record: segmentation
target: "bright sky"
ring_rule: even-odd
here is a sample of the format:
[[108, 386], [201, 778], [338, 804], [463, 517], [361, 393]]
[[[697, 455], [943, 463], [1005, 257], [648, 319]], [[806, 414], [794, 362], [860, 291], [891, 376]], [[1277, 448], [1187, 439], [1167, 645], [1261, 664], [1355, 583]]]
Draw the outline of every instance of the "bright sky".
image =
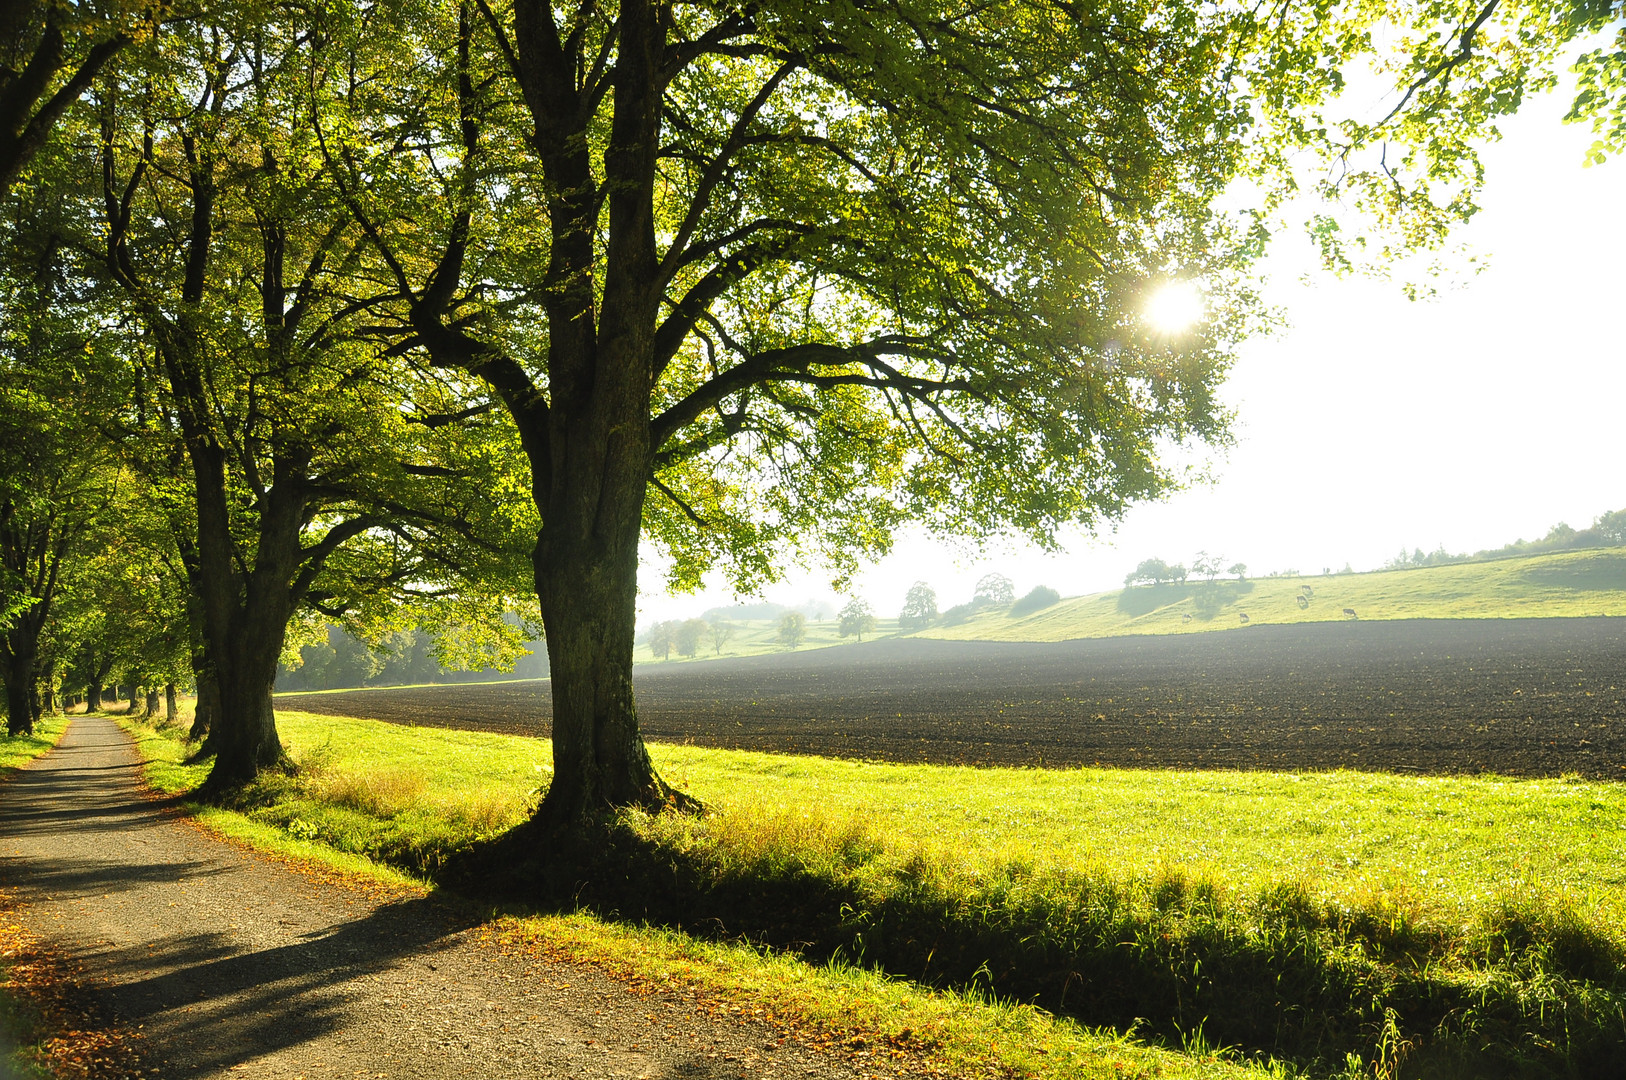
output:
[[[945, 608], [969, 599], [979, 576], [997, 570], [1012, 578], [1019, 594], [1045, 583], [1067, 596], [1112, 589], [1145, 557], [1188, 563], [1199, 549], [1247, 564], [1255, 576], [1282, 569], [1375, 568], [1404, 548], [1472, 551], [1539, 536], [1560, 520], [1580, 528], [1604, 511], [1626, 508], [1626, 276], [1626, 160], [1583, 169], [1590, 128], [1560, 123], [1569, 98], [1552, 93], [1531, 101], [1484, 154], [1489, 177], [1478, 217], [1457, 236], [1491, 265], [1435, 301], [1408, 302], [1396, 282], [1324, 279], [1304, 285], [1307, 254], [1288, 245], [1271, 256], [1269, 297], [1287, 312], [1289, 329], [1244, 346], [1224, 393], [1238, 413], [1237, 446], [1215, 465], [1217, 483], [1131, 510], [1114, 534], [1068, 536], [1061, 556], [1047, 556], [1020, 542], [969, 555], [923, 536], [902, 537], [892, 555], [857, 579], [853, 590], [885, 617], [897, 613], [912, 582], [927, 580]], [[646, 563], [639, 621], [690, 616], [735, 600], [726, 587], [674, 598], [661, 593], [659, 571]], [[786, 605], [832, 596], [827, 572], [794, 569], [764, 597]]]

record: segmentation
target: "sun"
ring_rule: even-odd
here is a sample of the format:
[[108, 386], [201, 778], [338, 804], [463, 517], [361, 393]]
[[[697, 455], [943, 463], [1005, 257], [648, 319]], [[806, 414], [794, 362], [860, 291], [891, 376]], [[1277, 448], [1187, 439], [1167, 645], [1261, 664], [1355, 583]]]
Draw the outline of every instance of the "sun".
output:
[[1191, 281], [1177, 280], [1166, 283], [1153, 292], [1144, 305], [1143, 315], [1153, 328], [1163, 334], [1173, 336], [1184, 332], [1204, 319], [1207, 314], [1206, 296], [1200, 286]]

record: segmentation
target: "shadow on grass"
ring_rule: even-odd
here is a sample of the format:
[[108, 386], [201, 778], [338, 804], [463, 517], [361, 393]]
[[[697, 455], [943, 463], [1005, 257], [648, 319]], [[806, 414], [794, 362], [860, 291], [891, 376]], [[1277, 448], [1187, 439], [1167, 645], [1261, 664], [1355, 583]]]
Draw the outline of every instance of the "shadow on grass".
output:
[[1127, 587], [1120, 592], [1116, 606], [1118, 610], [1134, 617], [1139, 617], [1189, 598], [1195, 589], [1195, 584], [1183, 583]]
[[1611, 553], [1597, 555], [1553, 565], [1532, 567], [1521, 573], [1522, 579], [1533, 584], [1586, 591], [1611, 591], [1626, 590], [1626, 554]]
[[1210, 1042], [1293, 1062], [1313, 1075], [1341, 1074], [1351, 1053], [1398, 1076], [1535, 1077], [1626, 1075], [1626, 983], [1621, 945], [1568, 909], [1528, 901], [1488, 908], [1471, 928], [1444, 924], [1383, 895], [1354, 908], [1320, 902], [1295, 885], [1244, 898], [1174, 872], [1135, 883], [1072, 872], [1011, 868], [977, 881], [886, 858], [875, 841], [857, 833], [839, 837], [823, 855], [772, 844], [733, 855], [704, 839], [704, 826], [672, 828], [624, 817], [565, 836], [523, 827], [449, 862], [441, 879], [459, 892], [554, 910], [590, 909], [597, 916], [796, 952], [815, 962], [839, 957], [936, 987], [978, 988], [1002, 998], [1028, 1001], [1092, 1025], [1132, 1028], [1179, 1048], [1185, 1034], [1200, 1028]]

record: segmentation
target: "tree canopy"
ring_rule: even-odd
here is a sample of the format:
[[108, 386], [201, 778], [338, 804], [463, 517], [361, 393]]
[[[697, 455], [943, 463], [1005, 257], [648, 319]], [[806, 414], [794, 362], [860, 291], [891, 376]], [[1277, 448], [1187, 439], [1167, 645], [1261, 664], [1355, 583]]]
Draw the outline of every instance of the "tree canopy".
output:
[[[1200, 455], [1228, 443], [1230, 418], [1215, 397], [1237, 344], [1267, 321], [1249, 277], [1283, 211], [1306, 186], [1350, 209], [1312, 220], [1326, 260], [1345, 267], [1435, 245], [1475, 210], [1479, 144], [1528, 92], [1551, 85], [1564, 49], [1621, 17], [1620, 0], [1275, 6], [936, 0], [675, 4], [662, 0], [410, 0], [311, 7], [231, 0], [179, 15], [110, 5], [15, 4], [0, 27], [0, 161], [14, 218], [44, 221], [74, 284], [40, 301], [59, 356], [90, 327], [123, 395], [103, 435], [164, 512], [183, 569], [200, 686], [218, 691], [222, 784], [279, 760], [269, 689], [288, 636], [336, 621], [384, 635], [399, 604], [429, 604], [471, 627], [532, 590], [551, 656], [555, 779], [539, 815], [556, 826], [615, 805], [684, 803], [653, 771], [639, 733], [631, 677], [640, 542], [662, 549], [678, 587], [718, 569], [742, 591], [773, 578], [790, 557], [819, 557], [843, 580], [908, 522], [975, 541], [1009, 529], [1051, 546], [1063, 526], [1095, 527], [1188, 481], [1177, 446]], [[1583, 56], [1573, 117], [1596, 124], [1599, 160], [1622, 142], [1622, 44]], [[1147, 318], [1147, 302], [1172, 286], [1190, 299], [1190, 324]], [[1348, 109], [1371, 86], [1385, 103], [1369, 116]], [[28, 248], [12, 229], [6, 258]]]

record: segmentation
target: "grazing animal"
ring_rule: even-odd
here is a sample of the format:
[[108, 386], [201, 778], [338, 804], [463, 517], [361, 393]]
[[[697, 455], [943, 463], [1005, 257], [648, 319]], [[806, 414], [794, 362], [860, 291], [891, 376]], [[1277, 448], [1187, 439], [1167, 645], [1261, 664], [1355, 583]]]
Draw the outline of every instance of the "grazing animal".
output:
[[1239, 613], [1240, 622], [1243, 624], [1248, 624], [1250, 621], [1249, 616], [1245, 613]]
[[1353, 619], [1358, 617], [1355, 609], [1347, 607], [1343, 609], [1343, 614], [1347, 617]]
[[1192, 620], [1192, 614], [1186, 613], [1182, 615], [1182, 624], [1189, 624]]
[[1296, 598], [1298, 607], [1302, 610], [1308, 609], [1309, 601], [1307, 597], [1301, 595]]
[[1304, 585], [1300, 587], [1303, 594], [1306, 598], [1313, 598], [1314, 594], [1312, 587], [1308, 585]]

